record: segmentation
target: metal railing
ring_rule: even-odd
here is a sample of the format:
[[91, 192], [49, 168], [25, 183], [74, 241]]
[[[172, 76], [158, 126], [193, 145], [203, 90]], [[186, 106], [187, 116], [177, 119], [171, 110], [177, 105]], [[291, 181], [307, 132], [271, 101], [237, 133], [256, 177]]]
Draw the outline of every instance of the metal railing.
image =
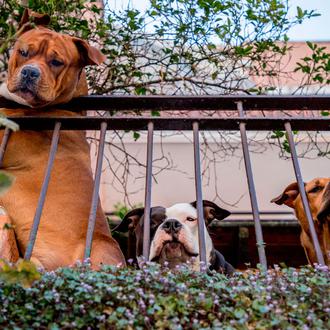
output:
[[[90, 256], [97, 208], [103, 157], [105, 144], [105, 137], [107, 130], [148, 130], [145, 199], [143, 255], [148, 260], [150, 244], [150, 218], [152, 183], [153, 137], [155, 130], [168, 130], [175, 131], [188, 130], [193, 131], [193, 144], [195, 171], [195, 180], [199, 234], [200, 260], [206, 265], [202, 187], [199, 132], [203, 130], [235, 130], [240, 131], [247, 179], [255, 228], [259, 261], [263, 266], [268, 267], [259, 215], [259, 211], [247, 139], [247, 130], [258, 130], [262, 131], [277, 130], [282, 130], [286, 131], [297, 181], [308, 221], [318, 263], [324, 265], [324, 260], [309, 207], [295, 147], [292, 130], [329, 131], [330, 127], [330, 118], [324, 117], [264, 117], [250, 118], [245, 116], [246, 112], [252, 110], [260, 110], [264, 111], [275, 110], [330, 110], [330, 96], [196, 96], [182, 97], [146, 96], [89, 96], [75, 99], [67, 104], [56, 107], [78, 112], [85, 110], [101, 110], [107, 112], [119, 110], [199, 110], [234, 111], [238, 112], [238, 117], [228, 118], [190, 117], [186, 118], [137, 116], [131, 117], [91, 116], [57, 117], [31, 116], [18, 116], [8, 117], [18, 123], [21, 130], [53, 130], [53, 134], [49, 158], [31, 231], [28, 245], [25, 255], [25, 259], [30, 259], [42, 213], [42, 209], [46, 196], [49, 179], [55, 157], [61, 130], [100, 130], [100, 139], [97, 158], [93, 193], [86, 237], [85, 258]], [[0, 148], [0, 166], [3, 159], [10, 134], [10, 130], [6, 128]], [[0, 107], [17, 108], [17, 104], [0, 98]]]

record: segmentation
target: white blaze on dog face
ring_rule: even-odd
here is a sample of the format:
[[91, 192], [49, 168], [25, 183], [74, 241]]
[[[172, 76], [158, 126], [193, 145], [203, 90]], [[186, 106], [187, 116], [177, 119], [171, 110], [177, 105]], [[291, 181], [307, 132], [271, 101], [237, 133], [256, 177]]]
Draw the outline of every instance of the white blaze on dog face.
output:
[[[194, 270], [199, 270], [199, 238], [196, 202], [190, 203], [179, 203], [167, 208], [160, 206], [152, 207], [150, 211], [150, 241], [151, 243], [149, 256], [149, 260], [163, 264], [167, 263], [170, 268], [171, 268], [189, 261]], [[142, 253], [144, 240], [143, 236], [144, 230], [144, 208], [137, 208], [127, 213], [122, 221], [114, 230], [121, 232], [129, 232], [129, 238], [135, 247], [135, 255], [138, 260]], [[204, 222], [203, 221], [206, 245], [206, 255], [210, 264], [213, 256], [213, 245], [211, 239], [206, 227], [215, 219], [221, 220], [230, 215], [230, 212], [207, 200], [203, 200]]]
[[[153, 260], [158, 257], [164, 261], [176, 263], [184, 262], [193, 257], [199, 258], [198, 257], [200, 253], [199, 248], [198, 230], [197, 211], [191, 204], [185, 203], [179, 203], [170, 207], [165, 210], [166, 217], [164, 222], [158, 228], [152, 240], [151, 244], [149, 260]], [[206, 254], [209, 258], [211, 254], [212, 246], [212, 242], [207, 230], [204, 221], [204, 227], [206, 246]], [[194, 268], [198, 268], [198, 260], [194, 264]], [[172, 226], [171, 230], [168, 228]]]

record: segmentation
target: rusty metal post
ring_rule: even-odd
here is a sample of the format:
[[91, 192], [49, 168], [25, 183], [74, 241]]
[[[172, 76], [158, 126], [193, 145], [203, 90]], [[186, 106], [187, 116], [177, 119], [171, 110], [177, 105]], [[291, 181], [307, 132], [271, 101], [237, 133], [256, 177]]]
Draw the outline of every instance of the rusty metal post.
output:
[[90, 258], [92, 245], [92, 241], [94, 232], [97, 211], [99, 200], [99, 193], [100, 183], [102, 168], [103, 159], [105, 144], [105, 140], [107, 129], [107, 123], [102, 121], [101, 125], [99, 146], [98, 150], [96, 167], [95, 172], [94, 185], [92, 197], [91, 206], [88, 222], [88, 226], [87, 230], [86, 241], [84, 256], [84, 259]]
[[0, 169], [2, 166], [2, 164], [4, 156], [7, 146], [11, 133], [11, 131], [7, 126], [4, 131], [4, 134], [1, 142], [0, 149]]
[[205, 226], [203, 205], [202, 188], [201, 166], [200, 153], [199, 130], [199, 125], [198, 121], [193, 123], [193, 127], [194, 157], [195, 179], [196, 198], [196, 202], [198, 225], [199, 248], [200, 256], [200, 263], [201, 261], [200, 267], [201, 271], [206, 271], [207, 265], [206, 251], [205, 232]]
[[144, 220], [143, 243], [143, 256], [146, 262], [149, 260], [150, 246], [150, 224], [151, 200], [152, 178], [152, 173], [153, 151], [153, 143], [154, 123], [150, 121], [148, 124], [147, 150], [147, 155], [146, 180], [145, 187]]
[[[249, 152], [248, 145], [246, 130], [246, 124], [240, 121], [239, 126], [241, 137], [243, 153], [246, 172], [249, 190], [252, 211], [254, 220], [256, 237], [259, 259], [261, 265], [267, 268], [267, 261], [265, 251], [265, 242], [264, 244], [262, 229], [260, 221], [259, 210], [257, 199], [252, 169], [250, 156]], [[244, 117], [243, 105], [241, 101], [237, 102], [237, 107], [240, 117]]]
[[53, 133], [50, 150], [49, 157], [46, 169], [44, 180], [42, 184], [41, 190], [33, 222], [32, 227], [30, 233], [29, 240], [27, 248], [25, 252], [24, 259], [26, 260], [30, 260], [35, 242], [39, 225], [42, 212], [45, 200], [49, 182], [54, 161], [58, 145], [59, 138], [61, 125], [61, 122], [56, 122]]
[[304, 183], [302, 179], [302, 176], [299, 164], [293, 136], [290, 122], [285, 122], [285, 128], [290, 148], [292, 161], [297, 181], [300, 194], [303, 204], [305, 213], [308, 221], [309, 227], [311, 234], [314, 247], [316, 252], [316, 256], [319, 264], [325, 265], [324, 259], [316, 232], [312, 215], [310, 210], [308, 201], [304, 186]]

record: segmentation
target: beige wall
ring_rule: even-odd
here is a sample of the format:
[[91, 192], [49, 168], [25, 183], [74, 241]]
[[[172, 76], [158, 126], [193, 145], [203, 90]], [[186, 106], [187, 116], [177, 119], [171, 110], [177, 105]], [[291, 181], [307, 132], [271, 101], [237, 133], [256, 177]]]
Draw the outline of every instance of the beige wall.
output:
[[[170, 154], [175, 166], [175, 170], [162, 172], [157, 178], [157, 183], [153, 181], [152, 205], [159, 205], [168, 206], [177, 202], [189, 202], [195, 200], [195, 190], [193, 176], [194, 171], [193, 162], [193, 152], [192, 145], [187, 139], [180, 136], [165, 139], [162, 146], [157, 138], [154, 145], [154, 158], [159, 158], [161, 145], [165, 154]], [[269, 147], [265, 152], [257, 154], [252, 153], [251, 156], [260, 210], [289, 210], [285, 207], [280, 207], [269, 202], [274, 197], [278, 195], [287, 185], [296, 180], [290, 159], [279, 159], [278, 154], [279, 149]], [[220, 205], [225, 206], [230, 210], [250, 210], [250, 203], [245, 174], [245, 169], [241, 150], [237, 150], [237, 156], [222, 160], [217, 166], [218, 177], [216, 181], [213, 174], [207, 184], [205, 178], [203, 190], [204, 198], [212, 200], [215, 196], [215, 182], [217, 185], [218, 191], [223, 201], [216, 200]], [[124, 202], [124, 194], [119, 192], [121, 186], [112, 183], [113, 177], [108, 170], [105, 170], [102, 177], [101, 197], [102, 205], [106, 211], [112, 210], [115, 203]], [[329, 176], [329, 158], [318, 158], [316, 159], [304, 159], [300, 160], [303, 177], [306, 181], [318, 176]], [[129, 178], [128, 189], [130, 193], [129, 197], [132, 204], [144, 204], [144, 175], [145, 169], [134, 167]], [[125, 143], [128, 151], [144, 163], [146, 150], [145, 135], [139, 140], [135, 142], [130, 138], [126, 138]], [[235, 204], [235, 206], [229, 206], [224, 203]], [[178, 172], [183, 170], [186, 174]]]

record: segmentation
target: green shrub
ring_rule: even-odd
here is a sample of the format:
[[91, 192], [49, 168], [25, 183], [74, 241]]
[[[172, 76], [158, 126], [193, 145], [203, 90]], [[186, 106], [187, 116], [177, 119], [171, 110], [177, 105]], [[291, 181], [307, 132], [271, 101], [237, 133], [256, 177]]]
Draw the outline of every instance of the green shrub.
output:
[[157, 328], [164, 329], [181, 329], [185, 328], [198, 329], [322, 329], [330, 327], [329, 315], [330, 309], [330, 275], [328, 267], [305, 267], [298, 270], [291, 268], [276, 268], [265, 273], [253, 270], [237, 274], [231, 278], [218, 274], [209, 275], [191, 271], [184, 267], [174, 272], [167, 269], [160, 269], [158, 265], [151, 264], [140, 270], [130, 268], [120, 269], [108, 267], [101, 272], [90, 271], [86, 264], [72, 269], [66, 268], [43, 274], [41, 279], [34, 282], [30, 288], [4, 281], [0, 282], [0, 328], [9, 328], [68, 329], [72, 328], [131, 329]]

